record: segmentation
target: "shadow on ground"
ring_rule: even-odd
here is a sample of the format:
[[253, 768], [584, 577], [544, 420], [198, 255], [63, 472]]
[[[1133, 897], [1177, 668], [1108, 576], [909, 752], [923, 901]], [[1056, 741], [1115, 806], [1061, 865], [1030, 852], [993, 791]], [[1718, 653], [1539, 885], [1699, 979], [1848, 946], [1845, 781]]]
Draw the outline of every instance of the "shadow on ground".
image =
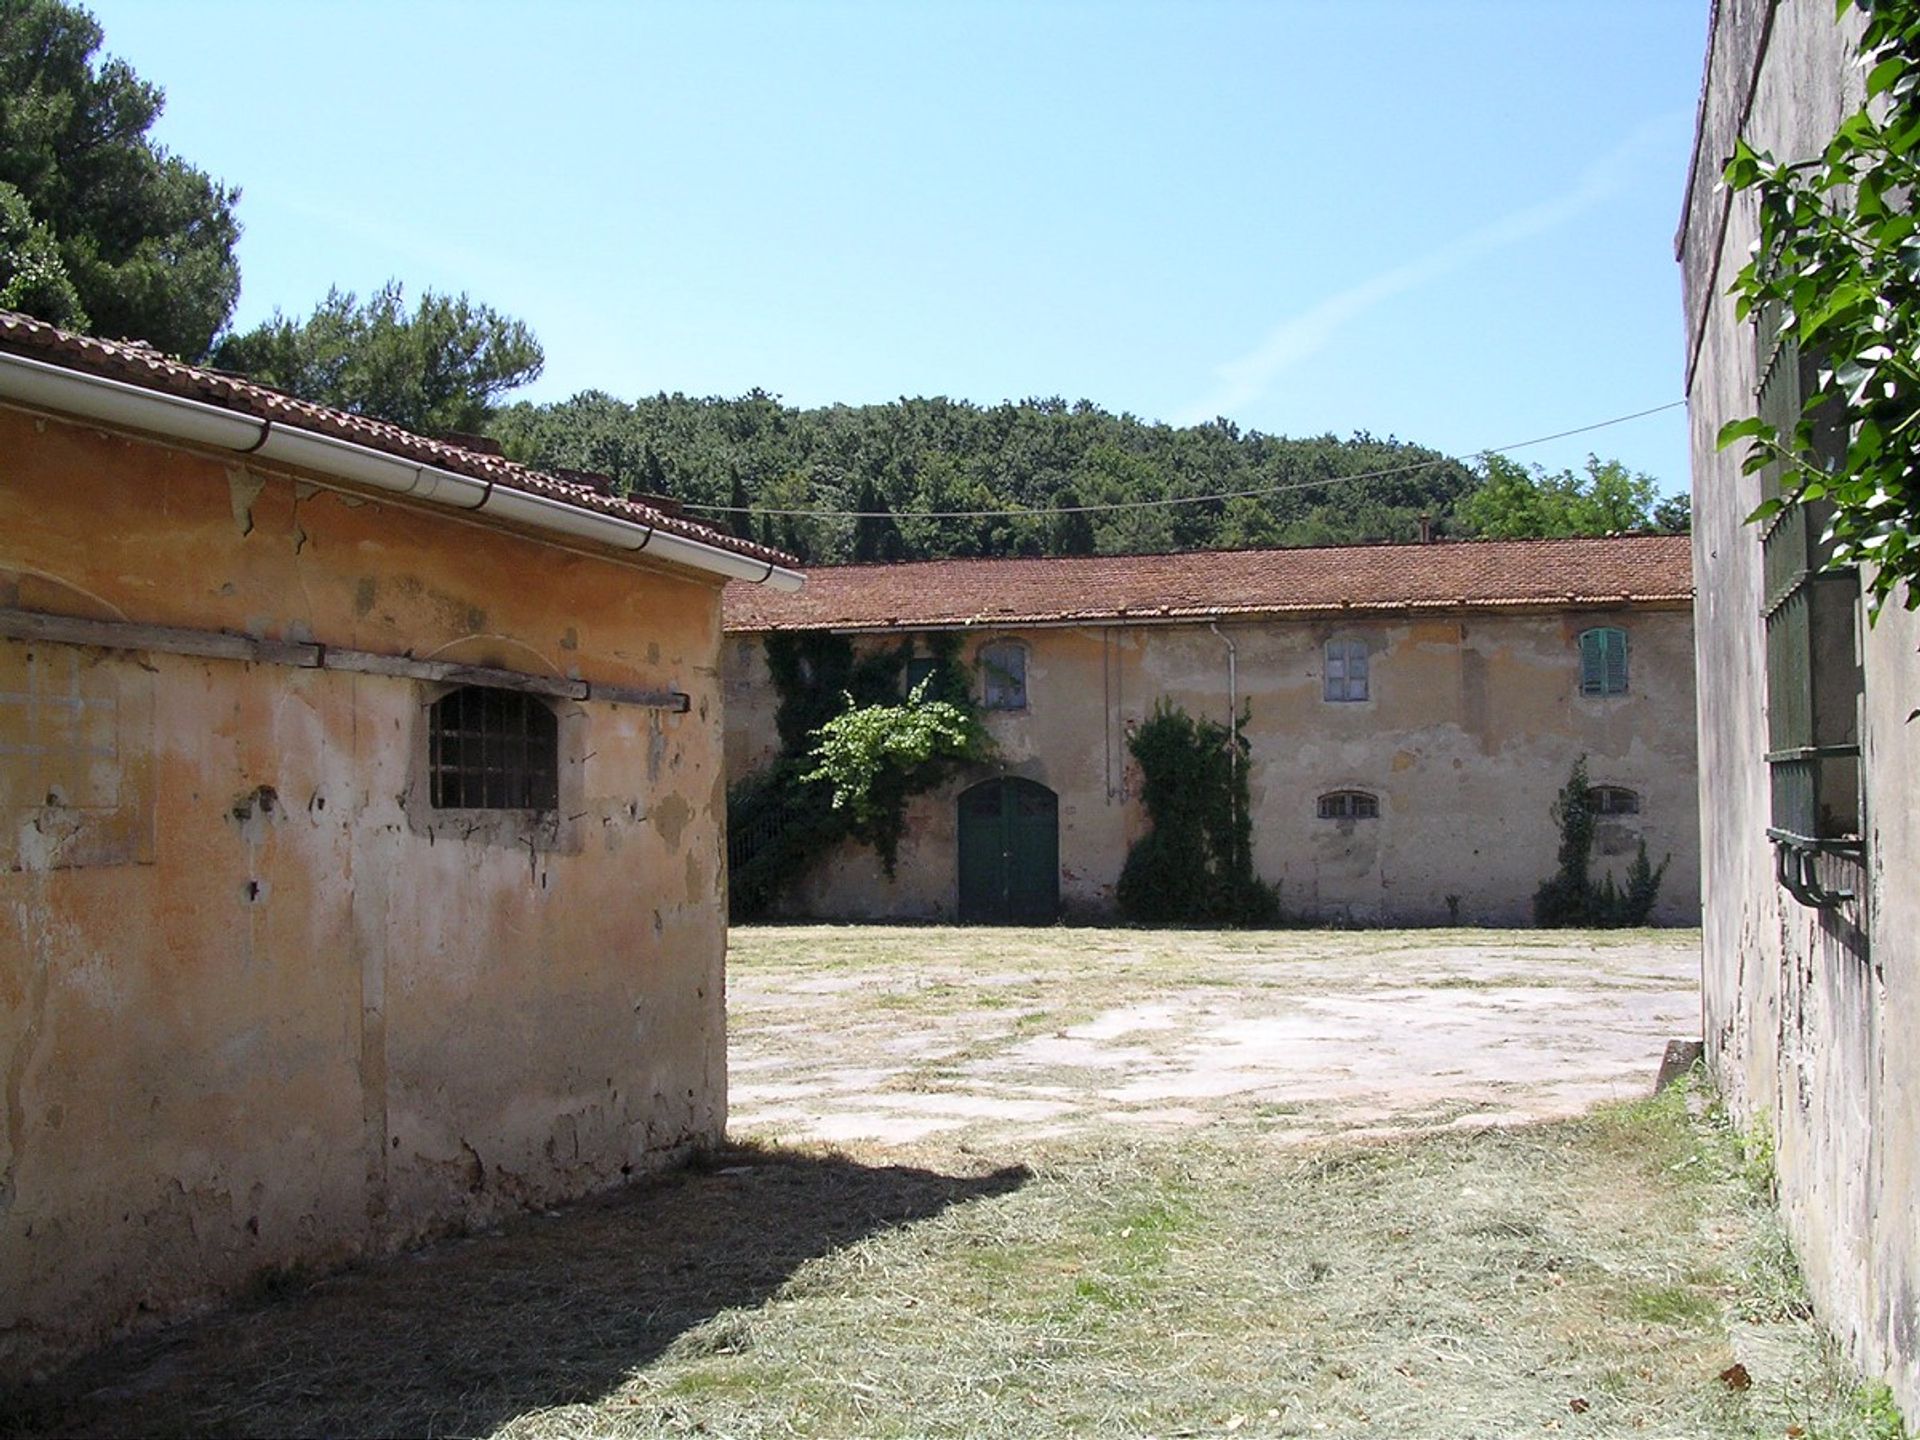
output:
[[1015, 1191], [1029, 1178], [1023, 1166], [967, 1177], [898, 1166], [872, 1167], [832, 1155], [734, 1149], [701, 1168], [666, 1176], [547, 1217], [530, 1217], [487, 1235], [452, 1241], [337, 1275], [288, 1295], [110, 1348], [32, 1390], [0, 1397], [0, 1436], [485, 1435], [528, 1409], [596, 1400], [661, 1353], [675, 1338], [723, 1310], [765, 1302], [807, 1261], [879, 1232], [928, 1218], [960, 1203]]

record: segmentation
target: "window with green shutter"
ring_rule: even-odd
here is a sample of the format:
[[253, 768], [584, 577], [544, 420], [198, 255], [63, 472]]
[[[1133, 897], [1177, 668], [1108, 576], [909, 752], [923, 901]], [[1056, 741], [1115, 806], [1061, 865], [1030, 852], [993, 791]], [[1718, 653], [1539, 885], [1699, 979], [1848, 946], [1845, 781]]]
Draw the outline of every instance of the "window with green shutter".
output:
[[[1792, 504], [1770, 517], [1762, 531], [1768, 763], [1771, 795], [1769, 834], [1780, 850], [1779, 878], [1802, 903], [1826, 907], [1852, 894], [1815, 878], [1814, 856], [1821, 852], [1857, 853], [1860, 832], [1859, 713], [1863, 686], [1858, 654], [1859, 579], [1854, 569], [1828, 569], [1824, 533], [1828, 506], [1818, 501]], [[1790, 336], [1773, 345], [1768, 339], [1778, 327], [1775, 318], [1763, 316], [1758, 331], [1764, 348], [1757, 412], [1785, 435], [1808, 422], [1816, 464], [1832, 466], [1845, 451], [1845, 438], [1835, 425], [1803, 421], [1803, 400], [1817, 382], [1816, 367]], [[1779, 499], [1798, 484], [1794, 468], [1778, 460], [1761, 473], [1763, 497]]]
[[1624, 695], [1628, 690], [1628, 638], [1625, 630], [1615, 627], [1596, 627], [1582, 632], [1579, 638], [1581, 665], [1580, 694], [1588, 696]]

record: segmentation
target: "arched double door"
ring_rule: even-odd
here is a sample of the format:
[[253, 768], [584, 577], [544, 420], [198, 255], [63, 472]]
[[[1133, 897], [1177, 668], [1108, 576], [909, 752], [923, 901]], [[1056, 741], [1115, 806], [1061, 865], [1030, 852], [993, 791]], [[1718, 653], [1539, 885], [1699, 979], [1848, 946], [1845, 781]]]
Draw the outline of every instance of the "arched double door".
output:
[[962, 924], [1052, 924], [1058, 916], [1059, 903], [1058, 797], [1039, 783], [1014, 776], [981, 782], [958, 797], [958, 914]]

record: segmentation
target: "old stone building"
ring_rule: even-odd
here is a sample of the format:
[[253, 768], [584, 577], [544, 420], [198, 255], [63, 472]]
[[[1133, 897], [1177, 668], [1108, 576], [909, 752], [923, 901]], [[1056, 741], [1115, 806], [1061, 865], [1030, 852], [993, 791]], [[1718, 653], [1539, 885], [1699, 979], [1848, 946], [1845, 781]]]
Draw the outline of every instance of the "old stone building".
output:
[[136, 1315], [172, 1315], [283, 1267], [320, 1265], [619, 1182], [722, 1137], [725, 1113], [719, 592], [728, 579], [798, 585], [776, 555], [649, 506], [170, 361], [0, 313], [0, 1312], [0, 1373], [17, 1374], [99, 1339]]
[[1342, 923], [1530, 923], [1532, 893], [1553, 869], [1558, 838], [1549, 807], [1582, 754], [1607, 811], [1599, 827], [1598, 861], [1619, 874], [1643, 837], [1655, 862], [1671, 856], [1656, 921], [1689, 924], [1698, 916], [1690, 570], [1686, 537], [1628, 536], [1604, 539], [1454, 543], [1120, 557], [961, 560], [814, 570], [800, 595], [734, 589], [726, 598], [727, 767], [735, 781], [763, 767], [779, 749], [764, 638], [778, 631], [835, 630], [870, 646], [959, 631], [998, 754], [993, 764], [913, 801], [893, 879], [870, 850], [846, 846], [813, 867], [790, 899], [795, 913], [824, 917], [1044, 921], [1109, 915], [1127, 848], [1147, 830], [1128, 738], [1163, 699], [1222, 722], [1246, 706], [1255, 865], [1292, 917]]
[[1865, 76], [1854, 60], [1858, 13], [1837, 23], [1830, 0], [1722, 0], [1714, 8], [1696, 141], [1677, 250], [1684, 277], [1687, 384], [1693, 451], [1703, 843], [1705, 1037], [1714, 1075], [1743, 1127], [1773, 1139], [1782, 1209], [1818, 1310], [1869, 1370], [1887, 1377], [1908, 1417], [1920, 1415], [1920, 991], [1919, 805], [1920, 729], [1910, 717], [1920, 695], [1920, 624], [1897, 605], [1867, 626], [1856, 574], [1820, 570], [1819, 519], [1804, 512], [1764, 529], [1747, 523], [1765, 479], [1742, 474], [1742, 448], [1717, 449], [1722, 424], [1770, 408], [1778, 416], [1796, 412], [1810, 378], [1796, 358], [1737, 317], [1728, 289], [1758, 233], [1752, 198], [1717, 185], [1738, 136], [1786, 161], [1819, 155], [1843, 116], [1860, 106]]

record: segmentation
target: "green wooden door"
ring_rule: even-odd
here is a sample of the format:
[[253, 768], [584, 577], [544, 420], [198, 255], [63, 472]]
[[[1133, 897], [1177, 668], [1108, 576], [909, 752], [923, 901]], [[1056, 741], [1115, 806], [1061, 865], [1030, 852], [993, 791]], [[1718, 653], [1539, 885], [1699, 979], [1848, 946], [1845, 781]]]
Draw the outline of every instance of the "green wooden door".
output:
[[959, 796], [959, 917], [962, 923], [999, 924], [1051, 924], [1058, 916], [1059, 889], [1057, 796], [1047, 788], [1027, 779], [1007, 778], [979, 783]]

